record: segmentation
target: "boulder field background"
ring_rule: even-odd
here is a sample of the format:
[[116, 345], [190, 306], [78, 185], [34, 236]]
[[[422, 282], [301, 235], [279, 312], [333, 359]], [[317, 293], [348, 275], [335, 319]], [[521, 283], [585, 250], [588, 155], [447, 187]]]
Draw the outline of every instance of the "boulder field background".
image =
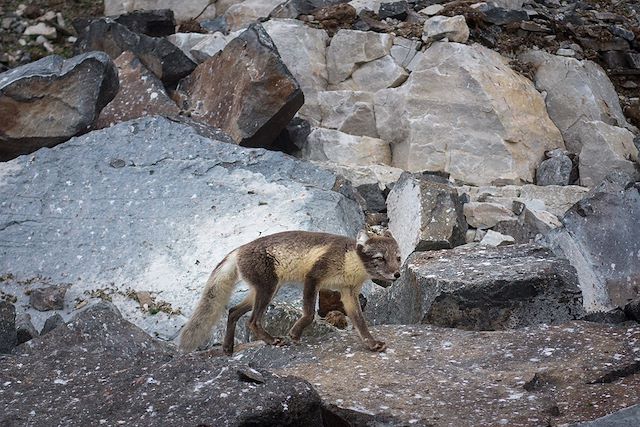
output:
[[[623, 1], [497, 0], [486, 1], [394, 0], [119, 0], [7, 0], [0, 5], [0, 425], [119, 425], [502, 426], [638, 426], [640, 419], [640, 3]], [[180, 355], [175, 344], [211, 270], [233, 248], [263, 235], [296, 228], [355, 236], [364, 226], [377, 233], [389, 228], [399, 242], [403, 261], [402, 276], [393, 283], [366, 282], [359, 300], [374, 335], [387, 342], [386, 353], [367, 352], [351, 328], [338, 294], [321, 292], [317, 316], [300, 344], [277, 349], [252, 340], [244, 317], [238, 324], [236, 352], [230, 359], [220, 349], [222, 321], [202, 351]], [[269, 332], [283, 336], [301, 314], [299, 288], [282, 289], [264, 319]], [[237, 302], [248, 290], [242, 283], [231, 298]]]

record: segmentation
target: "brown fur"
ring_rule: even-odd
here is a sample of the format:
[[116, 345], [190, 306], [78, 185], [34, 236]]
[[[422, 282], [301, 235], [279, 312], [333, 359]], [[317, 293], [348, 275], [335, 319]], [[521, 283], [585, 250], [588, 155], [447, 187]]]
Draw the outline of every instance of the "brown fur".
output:
[[271, 336], [262, 326], [261, 320], [269, 303], [281, 285], [292, 282], [303, 283], [303, 315], [290, 330], [289, 335], [292, 340], [298, 341], [303, 331], [313, 320], [318, 292], [322, 288], [335, 289], [340, 291], [345, 310], [357, 331], [370, 349], [374, 351], [383, 351], [386, 347], [384, 343], [374, 339], [369, 332], [363, 317], [358, 300], [358, 295], [364, 281], [369, 278], [389, 280], [399, 277], [400, 259], [397, 243], [389, 233], [382, 236], [370, 236], [363, 232], [359, 234], [357, 241], [348, 237], [330, 234], [301, 231], [289, 231], [262, 237], [240, 247], [228, 255], [216, 268], [211, 276], [195, 311], [182, 333], [181, 348], [186, 351], [194, 350], [206, 340], [229, 300], [234, 285], [241, 279], [251, 286], [252, 292], [244, 301], [230, 309], [223, 349], [228, 355], [233, 352], [235, 326], [240, 317], [250, 311], [249, 327], [256, 337], [272, 345], [281, 345], [286, 342], [281, 338]]

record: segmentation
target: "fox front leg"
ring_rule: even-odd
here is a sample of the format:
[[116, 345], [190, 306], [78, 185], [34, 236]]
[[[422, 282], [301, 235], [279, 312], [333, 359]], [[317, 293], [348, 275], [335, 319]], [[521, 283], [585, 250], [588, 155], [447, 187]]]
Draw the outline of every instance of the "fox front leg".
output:
[[357, 295], [358, 293], [351, 290], [346, 290], [341, 292], [342, 301], [348, 317], [351, 319], [352, 323], [367, 346], [371, 351], [380, 352], [384, 351], [386, 348], [386, 344], [381, 341], [375, 340], [369, 331], [362, 313]]

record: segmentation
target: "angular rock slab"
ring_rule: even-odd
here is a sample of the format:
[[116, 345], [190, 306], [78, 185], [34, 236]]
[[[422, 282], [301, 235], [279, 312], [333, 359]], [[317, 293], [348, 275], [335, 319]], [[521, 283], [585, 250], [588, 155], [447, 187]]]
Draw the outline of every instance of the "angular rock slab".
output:
[[388, 143], [380, 139], [366, 136], [360, 136], [350, 135], [336, 130], [321, 128], [317, 128], [310, 133], [305, 144], [302, 148], [301, 152], [301, 156], [307, 160], [322, 161], [331, 161], [339, 164], [346, 165], [361, 166], [375, 164], [388, 165], [391, 161], [391, 151]]
[[437, 42], [419, 56], [408, 81], [398, 88], [381, 90], [375, 93], [375, 110], [378, 133], [382, 139], [393, 143], [393, 165], [411, 171], [446, 171], [453, 179], [476, 185], [533, 182], [537, 166], [543, 159], [546, 150], [563, 146], [561, 134], [549, 118], [543, 99], [530, 81], [510, 69], [505, 59], [497, 53], [479, 45], [469, 46], [457, 43]]
[[249, 147], [269, 147], [278, 135], [304, 103], [304, 95], [298, 83], [281, 59], [275, 45], [262, 26], [258, 24], [252, 24], [249, 28], [231, 42], [218, 54], [198, 66], [192, 74], [181, 82], [179, 88], [186, 97], [185, 105], [196, 119], [201, 120], [228, 133], [238, 145]]
[[332, 39], [327, 51], [327, 64], [328, 80], [329, 84], [338, 84], [349, 78], [356, 69], [358, 64], [370, 62], [389, 54], [393, 43], [393, 38], [391, 35], [365, 31], [347, 30], [344, 29], [337, 32]]
[[[212, 269], [231, 250], [262, 235], [288, 230], [306, 229], [354, 236], [363, 223], [363, 215], [357, 203], [333, 190], [337, 180], [335, 174], [277, 152], [238, 147], [219, 131], [217, 137], [203, 137], [190, 127], [157, 116], [122, 123], [72, 140], [51, 150], [42, 150], [29, 157], [22, 157], [1, 165], [0, 182], [0, 272], [13, 274], [19, 282], [38, 276], [48, 277], [52, 283], [73, 283], [66, 294], [66, 301], [86, 300], [103, 289], [128, 319], [150, 332], [156, 332], [166, 338], [173, 338], [192, 310]], [[137, 302], [126, 296], [129, 290], [152, 292], [184, 316], [161, 313], [151, 315], [141, 311]], [[25, 305], [24, 285], [3, 282], [3, 291], [19, 296], [18, 307]], [[48, 315], [34, 310], [30, 313], [37, 328], [41, 327]], [[247, 289], [240, 285], [236, 297], [241, 298]], [[284, 299], [292, 295], [284, 288], [280, 293]], [[73, 306], [60, 313], [67, 319]]]
[[[3, 379], [0, 388], [0, 423], [10, 425], [22, 421], [38, 425], [98, 425], [102, 424], [145, 425], [161, 424], [182, 425], [322, 425], [321, 402], [317, 393], [306, 381], [291, 377], [278, 377], [263, 369], [250, 371], [262, 382], [249, 382], [237, 374], [250, 368], [245, 364], [230, 362], [224, 358], [213, 358], [195, 354], [179, 356], [174, 348], [150, 337], [138, 328], [122, 319], [113, 306], [104, 303], [89, 308], [67, 325], [62, 326], [18, 349], [16, 357], [0, 359], [0, 374]], [[14, 393], [20, 393], [19, 403], [15, 400]], [[62, 401], [68, 410], [61, 410]]]
[[118, 57], [114, 62], [118, 68], [118, 76], [120, 83], [120, 88], [116, 97], [102, 110], [94, 127], [98, 129], [118, 123], [145, 116], [154, 115], [177, 116], [180, 109], [168, 95], [161, 81], [151, 73], [133, 53], [127, 51]]
[[407, 258], [412, 252], [452, 248], [465, 243], [465, 234], [467, 230], [467, 224], [463, 215], [463, 207], [456, 190], [445, 180], [438, 180], [433, 177], [425, 177], [415, 176], [409, 173], [404, 173], [396, 183], [387, 198], [387, 205], [389, 221], [389, 229], [398, 242], [403, 260]]
[[164, 38], [151, 37], [133, 32], [126, 27], [109, 18], [102, 18], [92, 22], [87, 28], [83, 38], [78, 40], [77, 46], [80, 51], [88, 51], [97, 50], [106, 52], [114, 60], [126, 51], [130, 51], [140, 58], [141, 62], [162, 81], [167, 84], [172, 84], [191, 73], [197, 65], [190, 59], [176, 46]]
[[548, 250], [536, 245], [524, 244], [493, 248], [487, 247], [465, 246], [447, 250], [415, 253], [406, 261], [403, 277], [388, 288], [370, 298], [366, 311], [367, 318], [377, 324], [402, 324], [425, 323], [470, 330], [497, 330], [523, 327], [543, 323], [559, 323], [578, 318], [584, 313], [581, 294], [575, 269], [566, 260], [557, 258]]
[[108, 56], [101, 52], [91, 52], [66, 60], [59, 56], [54, 55], [0, 74], [0, 161], [8, 160], [23, 154], [29, 153], [43, 147], [50, 147], [89, 130], [101, 111], [116, 95], [119, 86], [117, 69]]
[[216, 8], [212, 1], [206, 0], [183, 0], [179, 1], [171, 0], [104, 0], [104, 11], [105, 15], [117, 15], [138, 10], [172, 9], [177, 21], [186, 21], [200, 15], [198, 19], [201, 20], [215, 18], [216, 14]]
[[[236, 356], [240, 362], [263, 366], [280, 375], [297, 375], [312, 383], [325, 403], [343, 410], [354, 417], [351, 425], [374, 425], [384, 419], [384, 425], [397, 426], [417, 425], [422, 426], [501, 426], [527, 427], [552, 423], [557, 425], [594, 419], [628, 406], [640, 403], [637, 391], [640, 387], [638, 368], [640, 327], [619, 328], [612, 326], [578, 321], [556, 326], [541, 325], [525, 329], [493, 332], [472, 332], [426, 325], [406, 325], [378, 326], [371, 329], [373, 335], [388, 344], [387, 353], [375, 354], [365, 349], [354, 331], [289, 348], [277, 349], [266, 347], [246, 350]], [[369, 417], [366, 422], [358, 422], [356, 417]]]
[[547, 237], [550, 245], [557, 254], [568, 259], [577, 270], [584, 299], [585, 308], [589, 311], [606, 311], [617, 306], [624, 307], [626, 303], [638, 297], [640, 286], [640, 228], [637, 223], [640, 216], [640, 184], [635, 182], [622, 191], [599, 192], [583, 199], [571, 208], [562, 219], [563, 227], [557, 230]]
[[614, 126], [627, 127], [627, 123], [621, 108], [618, 96], [613, 85], [602, 68], [594, 62], [588, 60], [580, 61], [573, 58], [562, 57], [544, 52], [531, 50], [520, 55], [519, 59], [532, 65], [535, 70], [534, 82], [537, 88], [548, 92], [545, 100], [549, 116], [563, 134], [581, 119], [588, 121], [601, 121]]

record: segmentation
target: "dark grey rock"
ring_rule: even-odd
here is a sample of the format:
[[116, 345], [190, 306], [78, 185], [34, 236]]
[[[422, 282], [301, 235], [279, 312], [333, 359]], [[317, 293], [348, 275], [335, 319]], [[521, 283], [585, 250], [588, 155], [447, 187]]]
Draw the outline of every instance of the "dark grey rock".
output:
[[617, 306], [623, 307], [628, 301], [638, 297], [638, 289], [640, 285], [640, 263], [637, 258], [640, 251], [640, 228], [637, 223], [640, 216], [640, 183], [630, 182], [620, 191], [620, 183], [610, 183], [600, 188], [604, 190], [611, 189], [611, 192], [598, 192], [583, 199], [570, 208], [562, 219], [563, 227], [555, 230], [547, 236], [548, 243], [555, 253], [568, 259], [578, 272], [585, 305], [588, 311], [605, 311]]
[[581, 296], [575, 271], [566, 260], [556, 258], [548, 249], [530, 244], [492, 248], [467, 245], [449, 250], [414, 253], [406, 262], [402, 277], [389, 288], [372, 295], [366, 310], [367, 318], [377, 324], [398, 324], [429, 323], [442, 326], [476, 330], [495, 330], [522, 327], [540, 323], [557, 323], [578, 318], [584, 313]]
[[40, 330], [40, 335], [44, 335], [50, 332], [56, 328], [66, 323], [60, 314], [57, 313], [52, 316], [48, 318], [47, 318], [41, 331]]
[[102, 18], [89, 23], [83, 38], [79, 38], [76, 45], [78, 50], [84, 52], [98, 50], [106, 52], [113, 60], [128, 50], [133, 52], [147, 68], [166, 84], [172, 84], [188, 75], [196, 68], [196, 64], [187, 57], [180, 49], [164, 38], [151, 37], [131, 31], [126, 27], [109, 18]]
[[[304, 103], [304, 95], [298, 83], [281, 59], [277, 49], [272, 40], [260, 24], [252, 24], [221, 51], [198, 66], [192, 74], [180, 83], [179, 89], [184, 99], [184, 108], [189, 109], [192, 117], [219, 128], [228, 133], [239, 145], [249, 147], [271, 147], [279, 134], [284, 129]], [[247, 70], [260, 70], [259, 74], [255, 75]]]
[[274, 9], [270, 16], [276, 18], [296, 18], [300, 15], [308, 15], [320, 9], [330, 6], [349, 2], [351, 0], [288, 0], [283, 3]]
[[517, 219], [500, 221], [491, 229], [499, 233], [513, 237], [516, 244], [529, 243], [533, 241], [538, 233], [538, 230], [528, 222], [524, 221], [524, 217], [522, 217]]
[[640, 322], [640, 297], [626, 304], [624, 308], [624, 312], [629, 319], [634, 320]]
[[16, 325], [17, 341], [17, 345], [24, 343], [40, 335], [32, 323], [31, 316], [27, 313], [23, 313], [16, 316]]
[[42, 147], [51, 147], [89, 130], [104, 106], [114, 98], [118, 90], [119, 85], [116, 67], [107, 55], [101, 52], [91, 52], [66, 60], [56, 55], [49, 56], [35, 62], [15, 68], [0, 75], [0, 161], [8, 160], [23, 154], [31, 153]]
[[5, 353], [10, 353], [16, 345], [17, 339], [15, 317], [16, 317], [14, 305], [4, 301], [0, 301], [0, 354]]
[[526, 21], [530, 20], [528, 14], [523, 10], [509, 10], [498, 7], [487, 6], [479, 9], [482, 13], [482, 19], [489, 23], [497, 25], [503, 25], [516, 22]]
[[272, 148], [292, 155], [298, 153], [306, 144], [307, 139], [311, 131], [310, 123], [306, 120], [299, 117], [294, 117], [291, 121], [282, 131], [274, 142]]
[[370, 184], [364, 184], [355, 188], [364, 199], [366, 204], [366, 211], [371, 212], [387, 212], [386, 199], [384, 194], [377, 183], [372, 183]]
[[571, 182], [571, 174], [573, 166], [571, 159], [565, 155], [561, 155], [552, 157], [543, 161], [538, 168], [536, 174], [536, 184], [541, 186], [554, 185], [569, 185]]
[[68, 286], [66, 285], [62, 285], [58, 286], [52, 286], [32, 289], [29, 295], [29, 302], [31, 307], [39, 311], [60, 310], [64, 309], [64, 301]]
[[608, 311], [600, 311], [588, 313], [580, 319], [583, 320], [597, 323], [610, 324], [619, 324], [625, 322], [629, 319], [625, 313], [621, 308], [615, 308]]
[[387, 207], [389, 219], [389, 228], [399, 244], [403, 258], [407, 257], [414, 251], [420, 251], [451, 248], [465, 243], [465, 235], [467, 228], [467, 223], [464, 218], [463, 207], [456, 189], [451, 186], [445, 178], [430, 175], [426, 176], [403, 173], [390, 192], [387, 198]]
[[[257, 370], [264, 382], [250, 384], [239, 379], [236, 371], [247, 369], [246, 364], [237, 363], [224, 358], [206, 357], [196, 354], [179, 356], [174, 348], [150, 337], [141, 330], [123, 319], [113, 305], [101, 303], [86, 310], [64, 327], [59, 327], [42, 337], [32, 340], [30, 345], [17, 348], [15, 357], [0, 359], [0, 374], [4, 381], [0, 385], [0, 425], [30, 423], [36, 425], [98, 425], [107, 421], [114, 424], [118, 421], [126, 425], [213, 425], [217, 426], [280, 425], [322, 425], [321, 402], [318, 395], [308, 382], [294, 377], [277, 377], [261, 368]], [[61, 410], [60, 402], [65, 402], [65, 410]], [[12, 396], [19, 392], [19, 402]]]
[[[176, 23], [173, 11], [169, 9], [159, 9], [157, 10], [138, 10], [125, 14], [109, 17], [119, 24], [123, 25], [133, 32], [143, 34], [152, 37], [164, 37], [175, 33], [175, 29]], [[78, 18], [73, 21], [72, 24], [77, 33], [79, 38], [84, 38], [88, 27], [94, 19], [90, 18]]]
[[591, 421], [574, 424], [570, 427], [637, 427], [640, 423], [640, 404], [637, 404]]
[[407, 18], [410, 9], [408, 3], [405, 1], [398, 1], [394, 2], [386, 3], [381, 3], [379, 8], [378, 15], [381, 19], [391, 18], [403, 21]]

